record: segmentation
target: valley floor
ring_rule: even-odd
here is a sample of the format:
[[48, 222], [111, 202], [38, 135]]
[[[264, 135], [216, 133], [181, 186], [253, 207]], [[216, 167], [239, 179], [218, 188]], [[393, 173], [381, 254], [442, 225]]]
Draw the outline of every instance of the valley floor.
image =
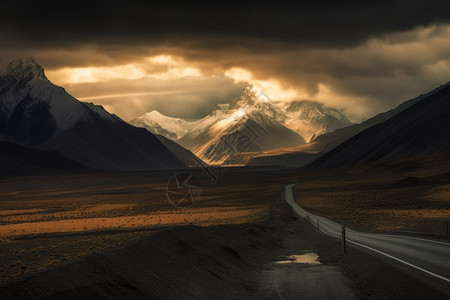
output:
[[333, 219], [362, 231], [375, 232], [399, 232], [424, 235], [445, 238], [450, 238], [450, 155], [437, 155], [416, 159], [407, 159], [400, 161], [368, 164], [356, 167], [309, 173], [298, 180], [298, 184], [295, 188], [295, 196], [298, 203], [303, 207], [317, 214]]
[[[181, 209], [169, 203], [166, 192], [168, 179], [174, 174], [168, 173], [151, 174], [143, 173], [103, 173], [57, 176], [33, 176], [0, 180], [0, 298], [45, 298], [49, 299], [94, 298], [202, 298], [206, 299], [253, 298], [296, 298], [300, 295], [312, 298], [387, 298], [438, 299], [446, 297], [431, 287], [408, 276], [406, 271], [397, 269], [378, 258], [351, 248], [348, 255], [343, 258], [337, 241], [321, 235], [307, 222], [296, 217], [284, 200], [284, 185], [294, 181], [300, 181], [300, 194], [305, 194], [303, 182], [312, 175], [251, 172], [225, 171], [216, 184], [201, 173], [195, 174], [202, 182], [202, 191], [193, 207]], [[301, 261], [305, 257], [313, 256], [313, 260]]]

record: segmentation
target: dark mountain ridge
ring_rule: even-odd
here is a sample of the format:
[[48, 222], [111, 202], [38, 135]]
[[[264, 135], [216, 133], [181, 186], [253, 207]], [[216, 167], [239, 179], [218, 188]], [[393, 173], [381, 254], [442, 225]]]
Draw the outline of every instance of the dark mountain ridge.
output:
[[309, 167], [317, 168], [328, 167], [337, 167], [384, 160], [427, 155], [437, 153], [445, 153], [450, 152], [450, 87], [448, 84], [422, 98], [415, 103], [385, 121], [372, 126], [357, 134], [310, 164]]
[[63, 88], [53, 85], [44, 74], [44, 70], [34, 59], [19, 59], [11, 62], [0, 72], [0, 133], [17, 141], [24, 146], [48, 150], [57, 150], [69, 159], [74, 160], [92, 168], [108, 170], [141, 170], [152, 169], [185, 168], [187, 164], [170, 150], [156, 137], [145, 129], [137, 128], [125, 122], [115, 115], [108, 113], [103, 107], [89, 103], [81, 102], [69, 95]]

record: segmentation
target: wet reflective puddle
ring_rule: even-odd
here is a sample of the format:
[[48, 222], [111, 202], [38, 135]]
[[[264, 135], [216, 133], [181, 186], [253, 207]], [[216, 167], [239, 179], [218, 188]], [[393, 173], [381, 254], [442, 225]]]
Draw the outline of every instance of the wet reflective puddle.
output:
[[309, 252], [304, 254], [287, 256], [285, 260], [283, 260], [275, 262], [277, 264], [288, 264], [292, 263], [305, 264], [321, 264], [318, 260], [319, 256], [315, 253], [313, 252]]

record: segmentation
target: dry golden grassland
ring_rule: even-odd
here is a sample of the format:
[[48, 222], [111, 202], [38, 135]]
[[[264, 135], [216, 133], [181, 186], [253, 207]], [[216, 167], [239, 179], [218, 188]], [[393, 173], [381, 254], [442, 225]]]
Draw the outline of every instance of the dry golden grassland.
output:
[[355, 168], [350, 168], [304, 175], [295, 189], [295, 195], [299, 204], [310, 211], [341, 221], [362, 230], [383, 232], [388, 231], [394, 231], [411, 232], [443, 236], [447, 235], [447, 224], [450, 220], [450, 169], [446, 160], [441, 163], [438, 159], [434, 161], [431, 156], [417, 168], [418, 161], [406, 160], [402, 163], [391, 164], [373, 164]]
[[216, 184], [211, 183], [209, 178], [198, 175], [202, 182], [202, 193], [193, 207], [181, 209], [170, 204], [166, 196], [167, 181], [172, 174], [151, 175], [143, 173], [125, 174], [100, 174], [53, 176], [33, 176], [0, 180], [0, 282], [63, 263], [90, 254], [99, 252], [111, 247], [123, 246], [159, 230], [173, 226], [191, 225], [208, 226], [257, 222], [268, 217], [278, 204], [273, 200], [280, 195], [283, 185], [258, 174], [246, 175], [225, 174]]
[[31, 273], [63, 264], [83, 256], [101, 252], [112, 247], [122, 247], [169, 227], [189, 225], [205, 226], [228, 225], [259, 222], [286, 208], [283, 191], [286, 183], [299, 182], [294, 191], [298, 203], [311, 211], [343, 222], [350, 226], [369, 231], [410, 231], [429, 234], [446, 235], [446, 224], [450, 219], [450, 166], [432, 158], [429, 162], [406, 161], [396, 164], [377, 164], [327, 171], [292, 171], [290, 175], [275, 173], [269, 175], [258, 172], [225, 172], [216, 184], [212, 183], [208, 177], [197, 174], [202, 183], [202, 192], [193, 207], [181, 209], [170, 204], [166, 194], [167, 182], [173, 174], [125, 173], [99, 173], [80, 175], [48, 176], [30, 176], [0, 180], [0, 283]]

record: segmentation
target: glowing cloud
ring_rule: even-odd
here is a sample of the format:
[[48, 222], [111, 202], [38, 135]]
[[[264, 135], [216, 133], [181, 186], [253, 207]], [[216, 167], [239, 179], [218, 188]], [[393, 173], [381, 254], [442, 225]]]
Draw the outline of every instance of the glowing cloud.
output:
[[62, 85], [67, 84], [91, 83], [98, 82], [107, 82], [115, 79], [132, 80], [147, 78], [151, 78], [164, 80], [168, 80], [192, 76], [197, 76], [201, 75], [199, 69], [189, 66], [182, 59], [177, 59], [169, 55], [156, 55], [158, 56], [148, 57], [143, 60], [128, 63], [124, 65], [95, 67], [65, 68], [47, 71], [47, 76], [57, 83]]
[[300, 93], [292, 88], [287, 88], [283, 87], [281, 83], [277, 79], [263, 80], [259, 80], [254, 78], [253, 74], [249, 71], [238, 67], [234, 67], [229, 69], [224, 72], [225, 76], [232, 78], [236, 83], [247, 83], [252, 85], [255, 91], [257, 96], [262, 100], [266, 101], [273, 100], [281, 100], [285, 101], [297, 99], [300, 97]]
[[59, 84], [73, 84], [94, 82], [107, 81], [119, 78], [132, 80], [141, 78], [145, 76], [145, 72], [132, 64], [126, 64], [128, 65], [109, 67], [96, 67], [74, 68], [65, 68], [46, 72], [49, 78], [54, 79], [55, 82]]

